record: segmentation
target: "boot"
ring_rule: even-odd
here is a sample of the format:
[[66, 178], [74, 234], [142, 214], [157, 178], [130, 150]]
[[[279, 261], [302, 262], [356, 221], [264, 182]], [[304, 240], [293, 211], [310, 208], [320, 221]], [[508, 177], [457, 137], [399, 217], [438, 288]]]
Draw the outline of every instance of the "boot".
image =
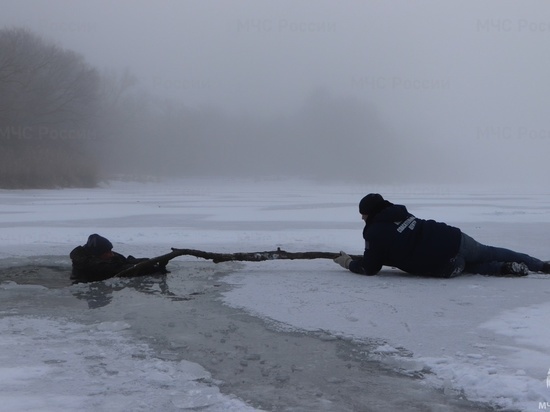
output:
[[550, 274], [550, 261], [547, 261], [543, 263], [543, 268], [542, 266], [541, 272], [546, 274]]
[[511, 262], [507, 262], [502, 265], [501, 270], [501, 276], [517, 277], [526, 276], [529, 274], [529, 270], [526, 264], [524, 263]]

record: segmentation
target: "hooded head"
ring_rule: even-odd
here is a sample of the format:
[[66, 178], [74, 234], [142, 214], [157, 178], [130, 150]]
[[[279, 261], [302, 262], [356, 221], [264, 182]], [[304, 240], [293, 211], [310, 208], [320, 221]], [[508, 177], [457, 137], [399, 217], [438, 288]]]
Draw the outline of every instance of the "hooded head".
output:
[[112, 250], [113, 246], [111, 242], [107, 239], [97, 234], [93, 234], [88, 237], [87, 242], [85, 246], [93, 255], [98, 256], [103, 254]]
[[380, 194], [376, 193], [371, 193], [362, 198], [359, 204], [359, 210], [360, 214], [365, 215], [372, 217], [387, 207], [393, 205], [383, 198]]

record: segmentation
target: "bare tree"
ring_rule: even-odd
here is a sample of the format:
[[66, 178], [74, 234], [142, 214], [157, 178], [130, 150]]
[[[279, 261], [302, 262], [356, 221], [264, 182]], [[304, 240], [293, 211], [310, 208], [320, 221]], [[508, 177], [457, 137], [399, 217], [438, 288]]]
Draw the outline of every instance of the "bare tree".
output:
[[90, 141], [96, 138], [96, 127], [98, 112], [98, 93], [100, 78], [96, 70], [87, 64], [82, 56], [46, 41], [25, 29], [16, 28], [0, 30], [0, 141], [3, 167], [0, 176], [0, 186], [31, 186], [79, 184], [80, 177], [72, 179], [70, 173], [79, 176], [84, 169], [89, 174], [93, 160], [86, 154]]

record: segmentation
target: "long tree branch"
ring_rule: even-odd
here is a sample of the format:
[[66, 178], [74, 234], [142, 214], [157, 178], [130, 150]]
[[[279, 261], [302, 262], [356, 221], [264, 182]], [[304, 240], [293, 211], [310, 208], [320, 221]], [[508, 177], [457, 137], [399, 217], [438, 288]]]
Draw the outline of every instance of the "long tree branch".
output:
[[[329, 252], [287, 252], [279, 248], [275, 251], [271, 251], [240, 253], [219, 253], [209, 252], [193, 249], [186, 249], [172, 248], [172, 252], [141, 262], [130, 268], [120, 272], [115, 276], [122, 277], [131, 277], [146, 273], [153, 267], [158, 264], [164, 266], [172, 259], [176, 257], [186, 255], [204, 259], [211, 260], [215, 263], [231, 261], [250, 261], [257, 262], [271, 260], [290, 260], [303, 259], [307, 260], [316, 259], [333, 259], [340, 255], [339, 253]], [[350, 255], [354, 259], [358, 259], [362, 256], [354, 255]]]

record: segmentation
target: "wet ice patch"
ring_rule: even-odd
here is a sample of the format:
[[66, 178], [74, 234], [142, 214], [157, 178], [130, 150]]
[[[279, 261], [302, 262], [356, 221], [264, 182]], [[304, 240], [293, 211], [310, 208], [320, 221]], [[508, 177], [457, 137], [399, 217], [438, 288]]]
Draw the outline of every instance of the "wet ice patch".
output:
[[186, 361], [168, 361], [155, 358], [147, 345], [134, 342], [122, 334], [130, 326], [124, 322], [104, 322], [91, 326], [64, 320], [39, 317], [9, 316], [0, 319], [0, 401], [4, 410], [17, 411], [70, 411], [74, 410], [89, 411], [103, 410], [118, 411], [144, 411], [155, 410], [172, 411], [197, 408], [207, 411], [255, 411], [238, 399], [220, 393], [218, 388], [212, 384], [210, 374], [199, 365]]
[[97, 330], [102, 331], [121, 331], [127, 329], [131, 327], [128, 323], [120, 321], [115, 321], [117, 322], [103, 322], [99, 324], [96, 326]]
[[390, 345], [386, 343], [375, 348], [374, 351], [375, 353], [388, 354], [395, 354], [400, 352], [399, 350]]
[[32, 289], [39, 290], [43, 290], [47, 289], [46, 287], [39, 285], [21, 285], [15, 282], [11, 281], [7, 281], [0, 284], [0, 289], [5, 290], [10, 290], [14, 291], [19, 290], [23, 290], [27, 291]]

